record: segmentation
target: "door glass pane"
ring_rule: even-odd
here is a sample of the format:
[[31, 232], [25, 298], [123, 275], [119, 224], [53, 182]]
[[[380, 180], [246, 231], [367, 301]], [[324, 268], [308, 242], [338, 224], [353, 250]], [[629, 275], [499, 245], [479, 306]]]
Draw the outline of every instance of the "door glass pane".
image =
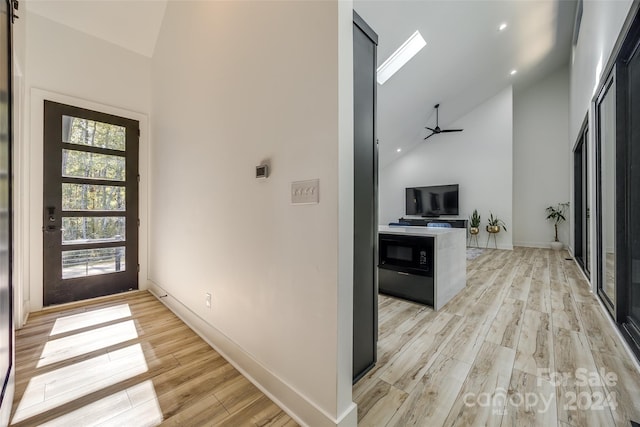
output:
[[62, 141], [67, 143], [92, 146], [116, 150], [124, 151], [126, 147], [126, 127], [90, 120], [63, 115], [62, 118]]
[[83, 151], [70, 150], [62, 149], [62, 177], [73, 177], [114, 180], [121, 181], [125, 181], [125, 171], [126, 167], [125, 157], [101, 154]]
[[125, 247], [117, 247], [113, 248], [105, 248], [65, 251], [62, 252], [62, 278], [64, 279], [112, 273], [126, 270], [125, 265]]
[[602, 235], [602, 261], [601, 288], [612, 304], [615, 302], [616, 280], [615, 250], [616, 246], [615, 235], [616, 193], [616, 167], [615, 156], [616, 152], [615, 127], [615, 92], [611, 86], [600, 104], [598, 108], [600, 150], [601, 154], [601, 169]]
[[77, 244], [106, 242], [121, 241], [125, 241], [125, 217], [62, 217], [62, 244]]
[[62, 183], [62, 207], [64, 211], [73, 210], [82, 210], [125, 211], [125, 187], [87, 184], [78, 184]]

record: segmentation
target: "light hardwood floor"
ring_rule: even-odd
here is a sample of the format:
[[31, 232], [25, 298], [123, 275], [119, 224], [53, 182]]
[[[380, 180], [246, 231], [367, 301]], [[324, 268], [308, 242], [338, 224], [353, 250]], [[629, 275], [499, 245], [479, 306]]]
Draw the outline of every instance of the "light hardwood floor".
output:
[[32, 314], [25, 327], [16, 332], [16, 390], [11, 425], [20, 426], [48, 425], [65, 427], [97, 425], [106, 426], [214, 426], [293, 426], [298, 425], [147, 291], [128, 294]]
[[424, 306], [380, 295], [379, 301], [379, 326], [378, 363], [354, 388], [354, 400], [358, 405], [358, 418], [360, 426], [471, 426], [480, 425], [509, 427], [532, 426], [550, 427], [555, 426], [630, 426], [630, 419], [640, 422], [640, 375], [574, 262], [565, 259], [568, 253], [539, 249], [517, 248], [513, 251], [488, 250], [468, 264], [467, 287], [438, 313]]
[[[463, 292], [438, 313], [426, 307], [380, 295], [378, 365], [354, 387], [354, 399], [358, 405], [360, 426], [464, 426], [468, 425], [535, 426], [629, 426], [629, 419], [640, 420], [640, 375], [573, 262], [564, 260], [565, 254], [545, 250], [516, 248], [513, 252], [490, 250], [468, 263], [468, 284]], [[12, 426], [46, 425], [72, 426], [89, 425], [138, 426], [264, 425], [293, 426], [293, 421], [149, 293], [140, 292], [32, 314], [27, 325], [16, 333], [16, 391]]]

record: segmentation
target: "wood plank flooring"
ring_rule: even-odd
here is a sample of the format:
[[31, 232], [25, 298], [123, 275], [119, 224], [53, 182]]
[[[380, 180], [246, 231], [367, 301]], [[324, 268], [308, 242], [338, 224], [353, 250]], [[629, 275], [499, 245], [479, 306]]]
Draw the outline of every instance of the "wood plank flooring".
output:
[[544, 427], [559, 426], [630, 426], [630, 420], [640, 421], [640, 375], [574, 262], [565, 260], [567, 253], [541, 249], [517, 248], [513, 251], [488, 250], [468, 263], [467, 287], [438, 313], [422, 305], [379, 295], [379, 316], [378, 364], [353, 388], [354, 401], [358, 404], [358, 418], [360, 426], [498, 426], [505, 427], [536, 426]]
[[[629, 420], [640, 420], [640, 375], [574, 262], [565, 260], [566, 254], [539, 249], [517, 248], [513, 251], [488, 250], [468, 264], [467, 288], [438, 313], [425, 306], [383, 296], [379, 300], [378, 364], [353, 389], [360, 426], [474, 426], [630, 426]], [[16, 332], [16, 391], [11, 424], [17, 426], [216, 426], [296, 426], [290, 418], [148, 292], [138, 292], [31, 314], [27, 326]]]
[[297, 424], [148, 292], [137, 292], [31, 314], [26, 326], [16, 332], [16, 390], [11, 421], [13, 426], [156, 426], [293, 426]]

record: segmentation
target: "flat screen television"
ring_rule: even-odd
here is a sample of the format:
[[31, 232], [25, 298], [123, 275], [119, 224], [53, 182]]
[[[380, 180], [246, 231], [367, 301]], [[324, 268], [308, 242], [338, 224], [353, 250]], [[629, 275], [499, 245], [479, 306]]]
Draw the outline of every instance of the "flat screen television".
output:
[[437, 217], [443, 215], [459, 215], [459, 184], [453, 185], [427, 186], [406, 188], [406, 215], [420, 215], [426, 217]]

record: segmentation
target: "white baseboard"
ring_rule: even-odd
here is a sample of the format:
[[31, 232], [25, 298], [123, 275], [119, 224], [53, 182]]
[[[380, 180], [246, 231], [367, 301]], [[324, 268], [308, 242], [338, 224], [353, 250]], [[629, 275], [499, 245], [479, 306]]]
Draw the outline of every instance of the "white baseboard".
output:
[[21, 325], [16, 325], [16, 329], [22, 328], [27, 323], [30, 313], [29, 306], [30, 308], [30, 303], [27, 299], [27, 301], [25, 301], [23, 305], [23, 309], [22, 313], [24, 314]]
[[[478, 249], [489, 249], [508, 250], [513, 250], [514, 245], [502, 244], [498, 244], [496, 249], [495, 245], [489, 244], [488, 246], [484, 245], [481, 245], [477, 246]], [[477, 247], [475, 246], [467, 246], [467, 248], [475, 248]]]
[[305, 426], [334, 427], [355, 427], [357, 423], [357, 407], [353, 402], [346, 411], [335, 418], [319, 408], [302, 394], [277, 376], [224, 334], [212, 326], [177, 299], [153, 282], [149, 281], [147, 289], [197, 334], [219, 353], [250, 381], [301, 425]]
[[514, 246], [522, 247], [537, 248], [543, 248], [550, 249], [550, 243], [552, 242], [548, 241], [550, 242], [514, 242]]

